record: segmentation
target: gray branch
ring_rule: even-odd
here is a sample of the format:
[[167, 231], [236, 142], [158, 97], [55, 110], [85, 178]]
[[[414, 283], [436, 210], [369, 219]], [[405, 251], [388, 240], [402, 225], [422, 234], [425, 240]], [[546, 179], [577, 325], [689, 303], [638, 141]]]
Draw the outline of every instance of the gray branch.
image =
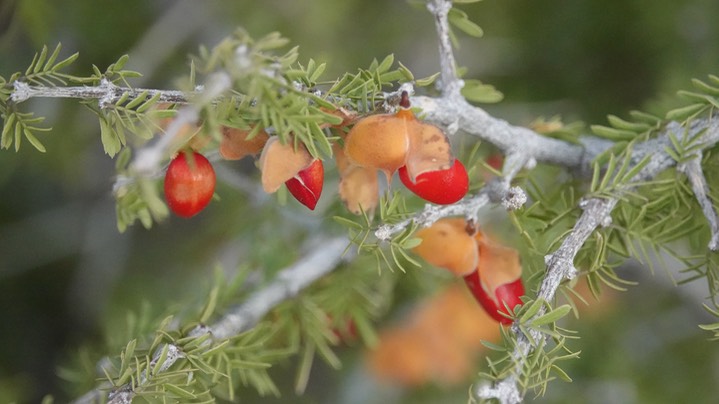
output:
[[347, 243], [346, 237], [338, 237], [333, 239], [323, 240], [319, 243], [318, 247], [292, 266], [278, 273], [272, 284], [250, 296], [242, 305], [227, 313], [209, 328], [213, 338], [219, 340], [225, 339], [251, 329], [262, 317], [279, 304], [296, 296], [316, 280], [330, 273], [340, 262]]
[[715, 251], [719, 250], [719, 217], [712, 203], [707, 194], [709, 190], [705, 177], [702, 171], [701, 164], [702, 154], [700, 151], [695, 157], [688, 161], [679, 165], [677, 169], [685, 174], [689, 180], [696, 199], [700, 205], [705, 216], [709, 224], [711, 232], [711, 238], [708, 247], [711, 251]]
[[33, 86], [20, 81], [13, 82], [14, 89], [10, 99], [17, 104], [32, 98], [60, 98], [83, 99], [96, 99], [101, 100], [100, 106], [102, 107], [113, 104], [119, 100], [124, 94], [128, 94], [128, 101], [133, 100], [143, 95], [149, 98], [159, 95], [159, 102], [178, 103], [187, 104], [192, 97], [196, 95], [196, 92], [186, 92], [174, 90], [163, 90], [139, 88], [120, 87], [103, 78], [99, 86], [81, 86], [59, 87]]
[[[537, 161], [561, 165], [582, 173], [589, 173], [592, 159], [612, 145], [612, 142], [592, 137], [582, 137], [580, 146], [542, 136], [526, 128], [517, 127], [491, 116], [481, 109], [470, 104], [460, 95], [461, 81], [456, 77], [454, 56], [450, 45], [447, 14], [452, 2], [448, 0], [432, 0], [427, 7], [434, 15], [440, 44], [441, 82], [442, 95], [440, 99], [425, 97], [413, 97], [412, 104], [422, 109], [426, 119], [448, 128], [451, 134], [459, 127], [465, 132], [490, 142], [504, 151], [507, 156], [503, 170], [503, 178], [489, 185], [476, 196], [460, 202], [459, 206], [438, 208], [429, 206], [412, 218], [393, 226], [383, 226], [374, 234], [380, 239], [385, 239], [400, 231], [412, 222], [427, 226], [442, 217], [457, 212], [468, 215], [466, 209], [473, 201], [472, 209], [478, 209], [489, 201], [498, 202], [490, 196], [493, 186], [507, 191], [512, 178], [523, 167], [531, 168]], [[547, 269], [537, 297], [552, 302], [561, 283], [576, 276], [577, 270], [574, 266], [574, 260], [580, 249], [596, 229], [611, 224], [611, 214], [623, 192], [631, 190], [637, 183], [651, 179], [676, 163], [665, 150], [673, 148], [669, 135], [685, 135], [691, 138], [703, 132], [699, 141], [703, 149], [719, 142], [718, 119], [694, 121], [687, 132], [680, 123], [672, 122], [655, 138], [636, 145], [631, 157], [633, 166], [649, 155], [651, 161], [623, 188], [618, 190], [615, 197], [586, 199], [579, 206], [584, 210], [570, 233], [566, 236], [558, 249], [545, 257]], [[515, 362], [514, 373], [492, 385], [480, 385], [476, 392], [479, 398], [496, 399], [503, 403], [519, 403], [523, 398], [518, 385], [518, 378], [524, 371], [526, 360], [531, 351], [542, 345], [545, 337], [541, 335], [532, 335], [533, 343], [515, 325], [512, 330], [518, 341], [512, 356]], [[682, 167], [690, 179], [695, 194], [712, 228], [711, 249], [719, 247], [719, 220], [707, 196], [707, 187], [697, 158]], [[546, 311], [543, 306], [537, 316], [543, 315]]]
[[[210, 326], [199, 326], [190, 332], [190, 335], [199, 336], [210, 334], [213, 341], [221, 341], [235, 336], [252, 328], [270, 311], [280, 304], [293, 298], [317, 280], [330, 273], [341, 263], [347, 242], [346, 236], [314, 240], [313, 247], [306, 255], [291, 266], [279, 272], [276, 277], [270, 284], [254, 293], [242, 304], [224, 314], [220, 319]], [[104, 396], [110, 404], [130, 403], [136, 394], [129, 384], [113, 388], [108, 382], [83, 395], [72, 403], [79, 404], [87, 404], [104, 401]], [[163, 351], [167, 350], [166, 359], [159, 365], [157, 373], [166, 372], [178, 360], [184, 356], [180, 347], [173, 344], [165, 344], [157, 349], [150, 365], [152, 369]], [[149, 380], [145, 379], [138, 382], [139, 388]]]
[[463, 83], [457, 75], [456, 68], [456, 64], [450, 38], [450, 30], [448, 18], [448, 14], [452, 7], [452, 2], [448, 0], [433, 0], [427, 4], [428, 10], [435, 16], [435, 23], [438, 35], [440, 60], [440, 79], [439, 86], [442, 92], [442, 95], [446, 97], [459, 96]]
[[[669, 135], [677, 137], [682, 134], [690, 138], [702, 133], [697, 141], [702, 150], [719, 143], [719, 119], [713, 118], [693, 122], [687, 131], [678, 123], [672, 121], [658, 137], [639, 144], [634, 149], [631, 158], [635, 165], [649, 155], [650, 161], [635, 177], [630, 180], [628, 185], [618, 190], [615, 198], [593, 198], [585, 200], [580, 203], [583, 212], [570, 233], [565, 238], [558, 249], [545, 257], [547, 269], [537, 297], [552, 302], [561, 283], [574, 277], [577, 272], [573, 262], [580, 249], [595, 230], [599, 227], [605, 227], [611, 225], [611, 212], [615, 208], [622, 193], [632, 190], [637, 184], [651, 179], [660, 173], [675, 165], [676, 161], [665, 151], [673, 148]], [[513, 327], [517, 340], [517, 345], [512, 355], [516, 362], [514, 374], [491, 385], [480, 385], [476, 392], [479, 397], [485, 399], [495, 398], [504, 404], [513, 404], [521, 402], [522, 397], [517, 382], [517, 376], [523, 372], [526, 359], [531, 351], [542, 342], [545, 336], [533, 336], [536, 345], [529, 341], [523, 333]], [[695, 194], [700, 202], [712, 227], [712, 242], [716, 238], [715, 226], [717, 222], [716, 213], [706, 195], [706, 183], [699, 167], [693, 167], [692, 164], [699, 165], [699, 160], [695, 158], [683, 167], [692, 182]], [[546, 311], [543, 306], [535, 316], [542, 316]]]
[[[438, 36], [441, 68], [440, 98], [415, 96], [410, 100], [413, 106], [421, 108], [425, 119], [446, 128], [451, 135], [459, 129], [497, 146], [506, 156], [501, 177], [494, 180], [476, 194], [450, 206], [427, 205], [419, 214], [397, 224], [380, 226], [374, 234], [378, 240], [388, 240], [414, 223], [426, 227], [443, 217], [462, 216], [475, 220], [480, 209], [490, 203], [499, 203], [510, 209], [518, 209], [527, 199], [521, 188], [511, 186], [511, 182], [523, 168], [532, 168], [538, 162], [561, 165], [579, 174], [590, 173], [592, 159], [614, 144], [610, 141], [590, 136], [580, 138], [580, 145], [545, 137], [529, 129], [512, 125], [467, 102], [460, 94], [463, 83], [456, 73], [456, 64], [449, 37], [448, 13], [452, 5], [450, 0], [431, 0], [427, 7], [434, 14]], [[566, 235], [558, 249], [545, 257], [546, 273], [536, 297], [549, 301], [553, 300], [560, 285], [577, 274], [574, 261], [579, 251], [595, 230], [611, 224], [611, 214], [623, 192], [630, 191], [636, 185], [677, 164], [665, 150], [673, 147], [669, 135], [699, 137], [697, 141], [701, 151], [719, 142], [719, 118], [694, 121], [687, 129], [677, 122], [669, 123], [657, 137], [635, 145], [631, 156], [633, 166], [649, 155], [651, 161], [625, 186], [612, 197], [585, 199], [580, 206], [583, 212], [570, 233]], [[36, 97], [98, 99], [101, 107], [113, 104], [126, 92], [133, 99], [146, 91], [149, 96], [160, 94], [160, 101], [178, 103], [193, 102], [181, 108], [162, 138], [139, 150], [130, 166], [133, 175], [150, 176], [157, 173], [162, 162], [173, 150], [181, 127], [198, 119], [200, 108], [230, 89], [232, 81], [227, 73], [219, 73], [209, 78], [204, 90], [192, 94], [175, 91], [123, 88], [104, 80], [98, 87], [45, 88], [16, 81], [11, 99], [17, 103]], [[278, 304], [291, 299], [318, 279], [332, 271], [341, 260], [346, 238], [329, 238], [292, 266], [280, 272], [272, 283], [253, 294], [243, 304], [228, 312], [214, 324], [197, 328], [192, 335], [210, 334], [215, 341], [226, 339], [250, 329]], [[523, 399], [517, 381], [524, 370], [527, 356], [544, 342], [543, 335], [532, 335], [532, 342], [515, 326], [511, 329], [518, 341], [512, 356], [515, 361], [514, 374], [491, 385], [481, 385], [475, 393], [481, 398], [494, 398], [503, 403], [518, 403]], [[712, 237], [709, 249], [719, 249], [719, 218], [707, 195], [707, 184], [700, 167], [701, 155], [700, 151], [696, 157], [678, 166], [689, 178], [694, 193], [710, 225]], [[112, 386], [106, 384], [78, 399], [77, 403], [99, 402], [104, 397], [113, 403], [129, 403], [135, 394], [129, 386], [122, 386], [107, 394]], [[183, 354], [179, 346], [168, 344], [161, 348], [169, 353], [158, 368], [160, 372], [170, 368]], [[161, 350], [155, 353], [152, 360], [158, 360]], [[543, 307], [537, 316], [546, 312]]]

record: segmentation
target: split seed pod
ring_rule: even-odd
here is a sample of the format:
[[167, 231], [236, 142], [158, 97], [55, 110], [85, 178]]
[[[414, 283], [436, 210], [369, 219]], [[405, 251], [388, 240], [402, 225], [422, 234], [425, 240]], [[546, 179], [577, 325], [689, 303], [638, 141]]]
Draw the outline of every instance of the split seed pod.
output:
[[410, 110], [403, 110], [399, 112], [412, 114], [413, 120], [408, 120], [408, 131], [410, 139], [410, 146], [408, 152], [405, 166], [409, 177], [412, 182], [416, 182], [418, 177], [425, 173], [449, 169], [453, 165], [454, 159], [448, 137], [439, 127], [417, 120]]
[[220, 155], [227, 160], [238, 160], [248, 155], [256, 155], [260, 153], [267, 142], [269, 138], [268, 134], [262, 129], [250, 139], [247, 138], [251, 131], [224, 126], [221, 128], [222, 134], [222, 139], [219, 150]]
[[418, 176], [426, 172], [448, 169], [452, 165], [453, 159], [448, 138], [441, 129], [433, 125], [419, 121], [410, 109], [402, 108], [395, 114], [385, 114], [373, 115], [359, 120], [347, 135], [345, 146], [345, 152], [352, 163], [359, 166], [378, 169], [384, 172], [389, 180], [394, 172], [402, 166], [406, 166], [412, 182]]
[[345, 143], [345, 153], [353, 164], [364, 167], [378, 169], [384, 172], [388, 179], [397, 169], [405, 164], [409, 146], [408, 122], [416, 118], [410, 113], [408, 114], [384, 114], [372, 115], [358, 121], [347, 135]]
[[466, 221], [461, 218], [442, 218], [429, 227], [418, 230], [416, 236], [422, 239], [422, 243], [412, 250], [430, 264], [447, 269], [458, 276], [465, 276], [475, 271], [479, 262], [481, 253], [477, 247], [475, 239], [466, 232]]
[[459, 159], [455, 159], [451, 167], [447, 169], [434, 171], [425, 172], [417, 176], [415, 181], [411, 180], [406, 166], [399, 168], [399, 177], [402, 183], [411, 191], [422, 198], [433, 203], [446, 205], [454, 203], [460, 200], [467, 194], [469, 187], [469, 179], [465, 168]]
[[285, 183], [290, 193], [301, 203], [311, 210], [314, 210], [322, 192], [324, 176], [324, 168], [321, 160], [315, 159], [308, 167], [300, 171], [292, 178]]
[[314, 159], [303, 144], [299, 144], [296, 148], [292, 143], [282, 144], [277, 136], [273, 136], [267, 141], [263, 149], [260, 157], [259, 164], [262, 174], [261, 182], [264, 190], [268, 193], [274, 193], [287, 181], [293, 178], [301, 171], [307, 168], [313, 163]]
[[378, 204], [379, 198], [379, 185], [376, 169], [357, 166], [349, 162], [342, 148], [336, 145], [333, 148], [338, 171], [340, 173], [339, 194], [340, 198], [351, 213], [360, 215], [362, 211], [367, 212], [372, 212]]
[[500, 313], [509, 314], [507, 308], [514, 310], [516, 306], [523, 304], [520, 298], [525, 292], [521, 277], [522, 270], [518, 254], [516, 250], [497, 244], [479, 232], [476, 237], [479, 253], [479, 261], [477, 270], [465, 276], [464, 279], [472, 293], [488, 314], [498, 321], [504, 324], [510, 324], [511, 320]]

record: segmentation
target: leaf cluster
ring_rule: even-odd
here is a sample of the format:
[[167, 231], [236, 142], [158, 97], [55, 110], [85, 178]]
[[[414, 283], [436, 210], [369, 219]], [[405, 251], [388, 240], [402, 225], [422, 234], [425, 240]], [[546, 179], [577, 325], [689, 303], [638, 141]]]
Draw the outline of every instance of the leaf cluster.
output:
[[0, 77], [0, 117], [3, 121], [2, 131], [0, 137], [0, 148], [8, 149], [14, 145], [14, 150], [19, 151], [23, 137], [40, 152], [47, 151], [36, 135], [40, 132], [49, 132], [51, 128], [38, 125], [44, 121], [44, 117], [35, 116], [34, 112], [23, 112], [18, 109], [18, 104], [12, 100], [12, 95], [15, 90], [15, 83], [20, 83], [51, 87], [60, 86], [65, 86], [70, 82], [76, 81], [78, 77], [62, 72], [76, 60], [80, 54], [76, 53], [62, 60], [58, 61], [62, 46], [58, 43], [51, 53], [46, 45], [40, 52], [35, 54], [28, 68], [23, 72], [15, 72], [8, 78]]
[[[375, 272], [359, 260], [350, 266], [342, 267], [298, 296], [282, 303], [256, 325], [247, 331], [223, 340], [213, 339], [210, 323], [225, 313], [234, 310], [236, 303], [246, 297], [249, 292], [246, 282], [251, 271], [242, 268], [234, 278], [228, 280], [220, 269], [216, 270], [212, 285], [201, 303], [185, 307], [184, 314], [161, 316], [155, 319], [145, 315], [129, 315], [126, 324], [110, 343], [114, 346], [125, 340], [118, 355], [102, 361], [102, 392], [128, 391], [141, 402], [158, 402], [177, 401], [198, 403], [213, 402], [219, 398], [235, 402], [240, 390], [253, 389], [260, 395], [280, 395], [272, 371], [273, 366], [297, 356], [296, 391], [304, 391], [314, 359], [317, 355], [334, 368], [339, 368], [342, 364], [334, 351], [340, 343], [356, 343], [358, 338], [365, 344], [374, 344], [377, 339], [372, 322], [389, 307], [396, 277], [388, 275], [378, 279]], [[63, 369], [63, 375], [78, 382], [78, 375], [70, 369]]]
[[129, 163], [132, 155], [131, 149], [125, 148], [119, 153], [116, 163], [116, 170], [118, 174], [118, 182], [114, 190], [114, 195], [116, 199], [116, 214], [118, 230], [122, 233], [138, 219], [145, 229], [150, 229], [155, 221], [161, 221], [169, 215], [169, 211], [164, 202], [160, 199], [156, 181], [152, 178], [147, 178], [134, 175], [129, 167]]
[[[351, 242], [356, 245], [360, 253], [373, 255], [379, 272], [385, 269], [392, 271], [396, 269], [406, 273], [408, 267], [421, 267], [422, 265], [408, 252], [419, 244], [420, 240], [413, 236], [418, 228], [417, 224], [412, 222], [401, 231], [395, 234], [388, 240], [378, 240], [373, 234], [379, 229], [367, 212], [363, 213], [356, 221], [340, 216], [334, 216], [335, 221], [348, 228]], [[404, 197], [398, 192], [382, 196], [379, 203], [380, 212], [379, 223], [386, 224], [393, 224], [405, 220], [411, 215], [411, 211], [407, 208]]]
[[[501, 342], [498, 344], [482, 341], [495, 354], [487, 356], [488, 370], [479, 374], [485, 379], [496, 381], [511, 377], [515, 378], [522, 397], [531, 390], [538, 396], [543, 395], [549, 383], [557, 379], [571, 383], [571, 378], [560, 366], [561, 362], [577, 358], [581, 352], [574, 351], [566, 345], [569, 340], [577, 338], [573, 331], [559, 327], [557, 323], [571, 311], [571, 306], [565, 305], [552, 309], [548, 303], [540, 299], [533, 301], [527, 300], [512, 317], [516, 320], [514, 327], [519, 332], [512, 332], [507, 328], [501, 327]], [[515, 356], [515, 352], [524, 352], [525, 358], [521, 361], [522, 365], [518, 366], [520, 359]], [[527, 350], [519, 345], [528, 343], [535, 349]]]

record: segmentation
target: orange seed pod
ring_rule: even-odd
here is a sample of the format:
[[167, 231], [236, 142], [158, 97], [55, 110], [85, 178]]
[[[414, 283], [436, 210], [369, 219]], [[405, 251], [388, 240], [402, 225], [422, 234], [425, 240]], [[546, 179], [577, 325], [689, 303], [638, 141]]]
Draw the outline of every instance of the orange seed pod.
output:
[[357, 122], [348, 134], [345, 143], [345, 152], [350, 161], [355, 165], [382, 170], [389, 179], [394, 172], [405, 164], [409, 146], [408, 121], [416, 120], [413, 115], [399, 114], [380, 114], [366, 117]]
[[314, 159], [303, 144], [299, 144], [296, 149], [291, 141], [286, 144], [282, 144], [277, 136], [272, 136], [266, 143], [262, 151], [259, 164], [262, 172], [262, 176], [261, 180], [263, 188], [267, 193], [274, 193], [287, 181], [293, 178], [302, 170], [309, 167], [313, 163]]
[[445, 218], [439, 220], [429, 227], [418, 230], [416, 236], [422, 239], [422, 243], [412, 250], [430, 264], [447, 269], [459, 276], [467, 275], [476, 269], [480, 258], [480, 253], [478, 249], [476, 240], [466, 232], [466, 221], [461, 218]]
[[260, 130], [253, 138], [249, 139], [247, 137], [251, 131], [224, 126], [221, 127], [222, 139], [219, 150], [220, 155], [227, 160], [238, 160], [248, 155], [256, 155], [260, 153], [269, 138], [268, 134], [264, 130]]

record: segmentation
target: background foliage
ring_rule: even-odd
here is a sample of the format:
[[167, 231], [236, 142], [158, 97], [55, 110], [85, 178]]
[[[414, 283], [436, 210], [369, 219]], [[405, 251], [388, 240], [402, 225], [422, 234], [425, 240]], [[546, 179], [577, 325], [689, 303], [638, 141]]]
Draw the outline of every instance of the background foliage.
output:
[[[225, 185], [218, 190], [223, 200], [192, 222], [172, 219], [147, 231], [136, 225], [123, 234], [117, 233], [111, 189], [114, 163], [103, 154], [96, 118], [74, 101], [41, 100], [25, 107], [47, 117], [55, 130], [42, 139], [49, 152], [43, 155], [28, 147], [0, 154], [0, 320], [0, 401], [37, 401], [47, 392], [68, 399], [88, 387], [65, 382], [57, 369], [76, 368], [79, 360], [93, 366], [106, 340], [123, 347], [127, 339], [111, 339], [126, 323], [127, 312], [148, 307], [150, 317], [164, 313], [168, 305], [200, 299], [210, 287], [215, 261], [230, 269], [240, 262], [272, 271], [290, 263], [296, 255], [275, 253], [300, 242], [307, 232], [285, 224], [297, 220], [316, 227], [330, 219], [293, 211], [282, 215]], [[607, 113], [622, 115], [631, 108], [660, 111], [672, 106], [674, 91], [688, 87], [689, 78], [717, 74], [719, 29], [711, 18], [719, 14], [719, 4], [709, 0], [681, 1], [630, 0], [625, 2], [537, 0], [486, 1], [464, 8], [485, 31], [484, 39], [460, 39], [459, 64], [469, 67], [467, 76], [493, 84], [505, 94], [505, 102], [486, 108], [490, 113], [524, 125], [542, 115], [603, 124]], [[437, 71], [435, 35], [430, 15], [401, 1], [202, 1], [128, 1], [99, 3], [86, 0], [60, 3], [49, 0], [14, 0], [0, 4], [0, 71], [4, 74], [25, 68], [41, 45], [62, 42], [66, 52], [80, 51], [74, 74], [89, 74], [92, 63], [102, 69], [125, 53], [130, 53], [129, 69], [141, 71], [145, 76], [133, 84], [159, 88], [176, 88], [173, 79], [187, 72], [186, 55], [202, 44], [212, 45], [240, 25], [256, 37], [278, 30], [300, 47], [302, 57], [329, 63], [325, 77], [334, 77], [392, 53], [419, 78]], [[584, 338], [573, 347], [582, 350], [582, 359], [566, 368], [576, 383], [552, 385], [544, 402], [561, 402], [559, 396], [590, 402], [677, 402], [690, 396], [695, 403], [716, 397], [717, 351], [695, 324], [709, 321], [699, 303], [707, 290], [686, 285], [674, 290], [662, 269], [653, 274], [639, 266], [619, 269], [623, 277], [641, 281], [627, 293], [603, 299], [601, 315], [584, 317], [576, 327]], [[377, 386], [363, 371], [358, 350], [339, 353], [345, 363], [342, 373], [316, 366], [306, 396], [296, 400], [310, 402], [366, 400], [368, 388], [379, 401], [433, 402], [442, 397], [465, 401], [467, 390], [447, 391], [434, 387], [408, 392]], [[412, 280], [399, 290], [390, 318], [401, 317], [404, 306], [425, 292], [421, 280]], [[295, 366], [276, 369], [281, 391], [291, 392]], [[244, 215], [248, 206], [261, 212], [256, 215]]]

